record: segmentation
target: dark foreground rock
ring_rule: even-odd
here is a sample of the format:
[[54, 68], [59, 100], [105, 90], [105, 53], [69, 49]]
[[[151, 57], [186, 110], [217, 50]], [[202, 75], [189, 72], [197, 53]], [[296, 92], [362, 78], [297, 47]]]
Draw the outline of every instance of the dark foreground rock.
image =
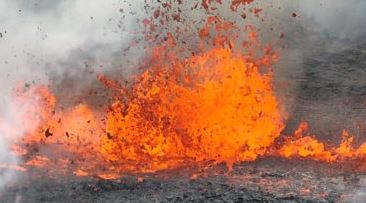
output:
[[363, 197], [363, 189], [366, 184], [366, 175], [354, 170], [354, 163], [333, 165], [303, 160], [287, 160], [274, 157], [269, 157], [253, 163], [243, 163], [235, 165], [233, 171], [228, 172], [224, 166], [214, 166], [208, 167], [204, 170], [196, 168], [180, 169], [147, 174], [139, 174], [123, 175], [115, 180], [104, 180], [93, 177], [83, 178], [72, 176], [59, 176], [51, 178], [42, 178], [38, 176], [22, 178], [15, 182], [12, 186], [8, 186], [0, 195], [0, 202], [30, 203], [35, 202], [78, 202], [285, 202], [289, 203], [306, 202], [354, 202]]

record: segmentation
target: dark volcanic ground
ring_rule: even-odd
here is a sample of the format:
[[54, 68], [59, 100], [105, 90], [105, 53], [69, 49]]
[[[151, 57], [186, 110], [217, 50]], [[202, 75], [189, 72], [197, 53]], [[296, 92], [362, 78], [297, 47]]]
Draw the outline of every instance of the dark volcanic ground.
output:
[[216, 166], [207, 168], [202, 172], [195, 169], [184, 169], [169, 171], [164, 171], [152, 174], [138, 175], [125, 175], [116, 180], [103, 180], [96, 178], [59, 177], [47, 178], [23, 178], [22, 182], [9, 187], [1, 195], [1, 202], [292, 202], [358, 202], [366, 198], [366, 193], [362, 193], [362, 185], [366, 183], [366, 175], [349, 171], [351, 170], [343, 165], [335, 165], [331, 166], [311, 161], [301, 160], [291, 161], [272, 157], [259, 160], [254, 163], [245, 163], [236, 165], [231, 173], [226, 171], [224, 166]]
[[[94, 177], [82, 178], [72, 176], [50, 176], [46, 172], [35, 169], [27, 175], [22, 175], [0, 193], [0, 202], [30, 203], [35, 202], [202, 202], [366, 202], [366, 173], [358, 172], [353, 169], [363, 163], [347, 163], [331, 165], [304, 160], [286, 160], [273, 157], [267, 157], [252, 163], [237, 164], [232, 172], [226, 172], [225, 166], [215, 166], [200, 170], [194, 168], [169, 171], [163, 171], [153, 174], [135, 175], [124, 175], [118, 180], [102, 180]], [[366, 91], [366, 43], [328, 40], [320, 41], [305, 54], [305, 60], [301, 62], [303, 66], [299, 68], [302, 74], [288, 74], [288, 79], [292, 85], [296, 85], [296, 94], [289, 117], [288, 125], [283, 134], [291, 133], [301, 121], [308, 121], [313, 133], [328, 144], [337, 144], [340, 140], [340, 133], [344, 128], [357, 135], [356, 141], [361, 142], [365, 140]]]
[[309, 53], [305, 53], [305, 59], [302, 66], [303, 74], [298, 74], [291, 80], [294, 80], [298, 89], [293, 111], [290, 115], [287, 126], [287, 130], [290, 134], [300, 121], [306, 121], [311, 125], [312, 131], [318, 138], [332, 143], [336, 140], [340, 141], [340, 135], [343, 129], [355, 134], [359, 142], [364, 142], [366, 133], [366, 65], [366, 44], [365, 40], [352, 40], [320, 39], [318, 43], [309, 49]]

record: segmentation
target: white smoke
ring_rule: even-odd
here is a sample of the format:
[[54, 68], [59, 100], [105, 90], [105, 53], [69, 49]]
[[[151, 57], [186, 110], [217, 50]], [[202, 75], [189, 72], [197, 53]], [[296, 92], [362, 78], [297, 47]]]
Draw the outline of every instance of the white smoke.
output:
[[38, 106], [33, 102], [29, 102], [25, 99], [22, 103], [14, 102], [6, 104], [7, 110], [1, 111], [0, 126], [0, 190], [5, 186], [7, 182], [11, 181], [15, 181], [17, 169], [21, 167], [17, 165], [20, 162], [19, 157], [12, 151], [11, 147], [15, 142], [18, 139], [28, 130], [30, 126], [37, 127], [37, 121], [30, 121], [26, 119], [26, 114], [28, 109], [34, 106]]
[[306, 19], [311, 21], [313, 28], [325, 33], [342, 38], [348, 38], [361, 37], [365, 34], [366, 30], [365, 22], [366, 16], [365, 10], [366, 8], [366, 2], [363, 0], [350, 0], [346, 1], [342, 0], [309, 0], [305, 1], [299, 1], [299, 5], [301, 13]]

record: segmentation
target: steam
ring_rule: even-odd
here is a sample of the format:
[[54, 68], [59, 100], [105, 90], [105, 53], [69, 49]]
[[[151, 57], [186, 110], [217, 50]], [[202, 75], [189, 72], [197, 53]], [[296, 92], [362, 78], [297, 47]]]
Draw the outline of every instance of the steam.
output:
[[1, 162], [0, 169], [0, 189], [2, 189], [8, 181], [12, 179], [13, 175], [13, 171], [9, 170], [10, 169], [3, 167], [6, 165], [4, 164], [9, 165], [14, 164], [18, 161], [16, 157], [15, 157], [9, 153], [9, 140], [3, 137], [3, 135], [4, 133], [2, 129], [3, 127], [1, 124], [0, 129], [0, 134], [1, 132], [0, 141], [0, 164]]
[[[19, 158], [11, 153], [10, 147], [27, 130], [24, 124], [31, 122], [24, 119], [28, 106], [27, 101], [21, 106], [14, 101], [11, 95], [15, 86], [27, 86], [37, 83], [48, 84], [57, 91], [73, 92], [74, 95], [79, 95], [85, 88], [94, 84], [97, 73], [107, 73], [112, 69], [119, 68], [121, 63], [128, 60], [131, 62], [138, 61], [142, 54], [132, 50], [128, 56], [122, 56], [121, 51], [129, 45], [131, 39], [140, 27], [136, 24], [136, 19], [144, 15], [142, 1], [131, 3], [117, 0], [107, 1], [90, 1], [86, 0], [70, 1], [34, 0], [15, 1], [11, 0], [2, 0], [0, 4], [0, 66], [1, 70], [0, 79], [0, 92], [1, 96], [0, 101], [0, 189], [14, 178], [14, 170], [2, 166], [15, 165], [20, 162]], [[91, 68], [96, 68], [93, 74], [88, 74]], [[8, 132], [12, 129], [16, 129], [16, 132]]]
[[366, 7], [366, 2], [362, 0], [352, 0], [348, 1], [336, 0], [323, 0], [319, 1], [315, 0], [311, 0], [307, 1], [300, 1], [299, 5], [302, 11], [303, 15], [313, 23], [313, 28], [325, 33], [342, 38], [354, 38], [361, 37], [366, 33], [365, 20], [366, 15], [365, 11]]
[[18, 164], [20, 160], [18, 156], [11, 151], [11, 147], [14, 142], [22, 136], [28, 130], [37, 126], [37, 121], [30, 121], [26, 119], [27, 111], [31, 105], [37, 106], [36, 104], [34, 105], [34, 101], [29, 101], [25, 100], [24, 103], [13, 102], [5, 104], [8, 109], [0, 112], [1, 117], [0, 124], [0, 190], [5, 186], [8, 181], [14, 181], [17, 174], [15, 169], [19, 168]]

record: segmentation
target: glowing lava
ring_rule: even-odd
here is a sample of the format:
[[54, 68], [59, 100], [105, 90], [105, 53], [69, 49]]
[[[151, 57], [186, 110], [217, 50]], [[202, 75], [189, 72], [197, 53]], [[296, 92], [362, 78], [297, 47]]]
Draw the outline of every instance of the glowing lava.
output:
[[271, 81], [272, 77], [271, 73], [261, 74], [255, 64], [244, 57], [227, 48], [213, 48], [213, 49], [198, 55], [182, 60], [172, 54], [164, 55], [160, 48], [155, 51], [154, 63], [151, 67], [138, 77], [124, 102], [117, 101], [108, 113], [108, 119], [106, 129], [110, 136], [103, 139], [102, 144], [102, 151], [107, 159], [120, 162], [131, 161], [136, 162], [135, 166], [153, 169], [179, 166], [181, 161], [206, 161], [225, 162], [231, 164], [237, 161], [250, 161], [265, 153], [268, 146], [270, 146], [279, 135], [283, 125], [277, 102], [272, 90]]
[[334, 147], [326, 148], [325, 144], [319, 141], [312, 135], [308, 135], [308, 123], [302, 123], [294, 134], [293, 136], [289, 136], [278, 151], [279, 155], [284, 157], [291, 158], [301, 157], [304, 158], [308, 158], [321, 161], [330, 162], [343, 161], [353, 159], [360, 159], [365, 158], [366, 154], [366, 143], [362, 144], [359, 148], [355, 148], [352, 146], [354, 138], [347, 131], [343, 131], [342, 136], [342, 141], [337, 148]]
[[[105, 161], [117, 165], [125, 170], [144, 171], [154, 171], [162, 169], [179, 167], [189, 163], [206, 162], [227, 163], [229, 167], [236, 161], [253, 161], [259, 156], [264, 155], [269, 147], [279, 135], [283, 127], [282, 120], [272, 88], [272, 74], [270, 69], [261, 72], [256, 64], [263, 64], [267, 62], [268, 56], [257, 61], [232, 49], [219, 46], [193, 56], [183, 59], [171, 52], [164, 52], [168, 47], [162, 47], [155, 49], [150, 67], [145, 71], [135, 78], [134, 84], [127, 89], [121, 89], [122, 95], [109, 108], [105, 116], [106, 124], [96, 119], [96, 114], [87, 106], [82, 104], [61, 112], [56, 109], [57, 99], [43, 86], [36, 87], [18, 94], [17, 100], [33, 104], [29, 111], [24, 119], [37, 122], [31, 123], [33, 129], [27, 132], [21, 143], [47, 143], [63, 145], [71, 152], [83, 158], [92, 157], [96, 154], [103, 157]], [[36, 116], [28, 118], [31, 114]], [[109, 82], [104, 78], [103, 82]], [[37, 96], [28, 97], [33, 94]]]

